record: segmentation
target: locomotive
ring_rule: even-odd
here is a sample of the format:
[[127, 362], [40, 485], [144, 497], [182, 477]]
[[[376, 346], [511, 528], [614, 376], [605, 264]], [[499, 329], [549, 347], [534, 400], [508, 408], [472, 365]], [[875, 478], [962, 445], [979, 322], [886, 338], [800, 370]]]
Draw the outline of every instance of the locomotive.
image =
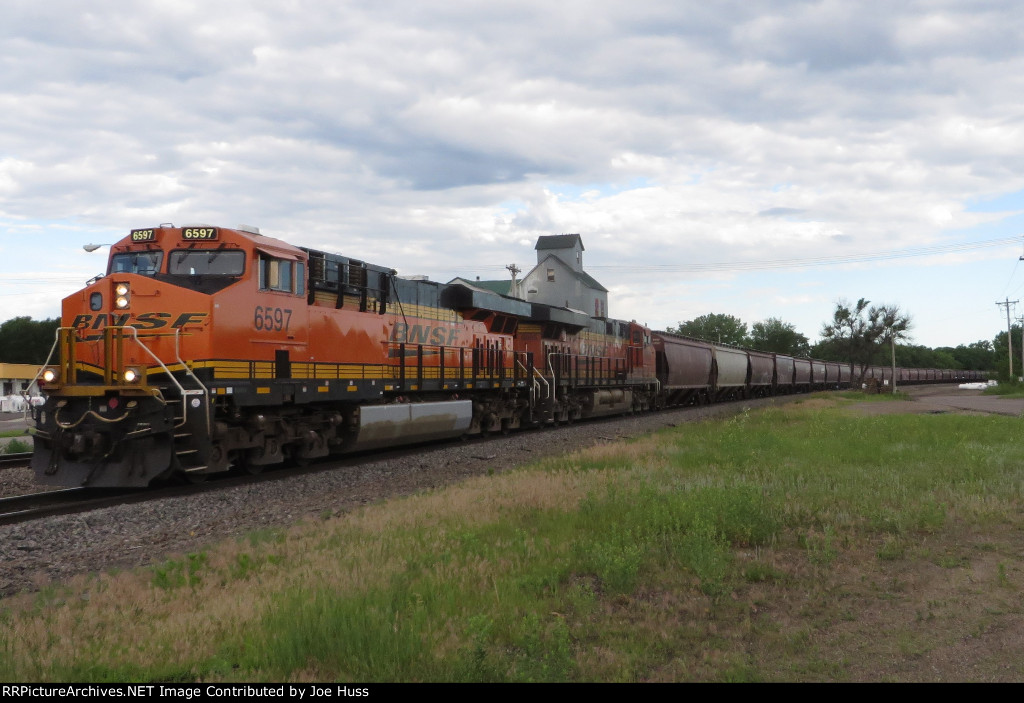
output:
[[592, 318], [577, 311], [527, 302], [464, 286], [400, 278], [394, 270], [322, 251], [296, 247], [248, 227], [164, 226], [133, 231], [111, 248], [107, 273], [63, 301], [61, 328], [42, 377], [47, 401], [35, 414], [33, 470], [42, 484], [108, 487], [144, 486], [176, 472], [194, 479], [234, 467], [253, 472], [287, 460], [304, 461], [334, 453], [496, 431], [650, 407], [658, 390], [649, 330], [635, 323]]
[[[178, 474], [192, 480], [233, 469], [256, 473], [267, 465], [306, 461], [331, 454], [572, 421], [578, 419], [735, 398], [850, 385], [850, 366], [739, 349], [652, 331], [642, 324], [589, 315], [575, 308], [505, 296], [465, 282], [442, 283], [399, 277], [396, 270], [266, 237], [253, 227], [163, 226], [132, 230], [110, 249], [107, 271], [62, 302], [62, 324], [40, 379], [47, 402], [32, 411], [35, 422], [33, 467], [38, 483], [64, 486], [141, 487]], [[954, 380], [953, 373], [902, 369], [898, 381]]]

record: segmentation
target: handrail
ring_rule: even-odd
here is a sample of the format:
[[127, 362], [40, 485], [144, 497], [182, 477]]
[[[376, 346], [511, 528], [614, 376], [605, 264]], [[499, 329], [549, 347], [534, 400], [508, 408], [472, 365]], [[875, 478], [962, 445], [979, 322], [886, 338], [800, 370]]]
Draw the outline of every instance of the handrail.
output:
[[183, 387], [174, 376], [162, 360], [138, 338], [138, 330], [133, 326], [126, 326], [121, 329], [128, 329], [132, 331], [133, 338], [140, 348], [152, 357], [163, 370], [178, 389], [182, 396], [183, 415], [182, 422], [175, 426], [176, 428], [184, 425], [187, 420], [187, 404], [185, 400], [186, 393]]
[[551, 385], [543, 375], [534, 367], [534, 372], [535, 376], [534, 383], [536, 384], [538, 379], [546, 385], [547, 389], [547, 397], [549, 400], [552, 396], [552, 389]]
[[[188, 376], [192, 378], [200, 388], [204, 398], [205, 416], [207, 432], [207, 436], [211, 438], [213, 437], [209, 399], [209, 390], [194, 373], [181, 357], [180, 346], [181, 328], [175, 329], [175, 356], [177, 360], [182, 366]], [[187, 413], [185, 398], [187, 394], [182, 388], [183, 421], [182, 424], [184, 424]]]
[[46, 369], [50, 364], [53, 355], [57, 348], [62, 330], [71, 328], [58, 327], [55, 331], [55, 337], [54, 342], [43, 365], [41, 365], [34, 378], [21, 393], [26, 402], [22, 418], [27, 420], [30, 416], [35, 420], [31, 399], [30, 389], [35, 385]]
[[[540, 384], [537, 379], [539, 378], [548, 388], [548, 398], [550, 398], [550, 386], [547, 381], [539, 371], [535, 368], [532, 369], [535, 376], [531, 381], [530, 389], [531, 395], [531, 403], [536, 402]], [[516, 357], [515, 362], [525, 373], [527, 377], [530, 375], [530, 370]]]

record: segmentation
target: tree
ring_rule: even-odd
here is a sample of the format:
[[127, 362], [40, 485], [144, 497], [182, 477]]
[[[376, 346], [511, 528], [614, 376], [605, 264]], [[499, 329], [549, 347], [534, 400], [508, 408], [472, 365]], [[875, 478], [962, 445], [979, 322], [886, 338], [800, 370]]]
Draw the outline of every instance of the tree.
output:
[[960, 368], [971, 370], [992, 370], [995, 366], [995, 353], [991, 340], [980, 340], [965, 346], [961, 344], [955, 348], [943, 347], [937, 348], [936, 351], [948, 353], [955, 358]]
[[848, 353], [846, 347], [841, 340], [831, 339], [822, 339], [813, 345], [810, 350], [809, 356], [815, 359], [829, 361], [843, 362], [849, 365]]
[[668, 328], [668, 332], [687, 336], [713, 342], [717, 342], [739, 346], [747, 346], [747, 325], [739, 319], [731, 315], [710, 313], [685, 322], [680, 322], [676, 328]]
[[833, 349], [845, 353], [845, 359], [855, 371], [859, 368], [858, 384], [862, 384], [868, 368], [874, 362], [883, 345], [894, 345], [897, 340], [907, 338], [911, 324], [910, 316], [902, 312], [897, 305], [870, 306], [870, 301], [862, 298], [853, 306], [842, 300], [837, 302], [832, 321], [824, 324], [821, 333], [823, 340], [834, 343]]
[[913, 368], [925, 368], [952, 369], [965, 368], [955, 356], [951, 354], [949, 348], [931, 349], [921, 345], [897, 345], [896, 353], [901, 366]]
[[[883, 305], [876, 309], [872, 308], [868, 316], [877, 312], [879, 325], [881, 329], [879, 340], [880, 344], [889, 346], [891, 354], [890, 361], [891, 379], [895, 379], [896, 360], [896, 342], [908, 338], [912, 324], [910, 316], [902, 312], [898, 305]], [[890, 383], [895, 389], [895, 380]]]
[[763, 321], [754, 323], [748, 339], [750, 347], [757, 350], [778, 353], [793, 356], [806, 357], [810, 355], [809, 341], [806, 336], [797, 332], [793, 324], [784, 322], [777, 318], [769, 318]]
[[[1000, 331], [993, 340], [993, 367], [996, 371], [997, 377], [1004, 381], [1010, 379], [1009, 369], [1007, 331]], [[1019, 371], [1021, 360], [1020, 348], [1022, 337], [1022, 329], [1020, 325], [1015, 324], [1011, 326], [1014, 355], [1014, 370]]]
[[12, 363], [43, 364], [54, 342], [56, 330], [61, 321], [56, 318], [38, 321], [26, 316], [13, 318], [0, 324], [0, 362]]

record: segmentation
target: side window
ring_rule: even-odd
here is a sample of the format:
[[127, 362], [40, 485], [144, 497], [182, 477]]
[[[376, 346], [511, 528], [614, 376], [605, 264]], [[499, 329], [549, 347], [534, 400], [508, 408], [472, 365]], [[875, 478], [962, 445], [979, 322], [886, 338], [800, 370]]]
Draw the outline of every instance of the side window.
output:
[[293, 293], [304, 294], [305, 284], [304, 264], [282, 259], [261, 255], [259, 261], [259, 289], [264, 290], [269, 290]]
[[278, 284], [274, 289], [288, 292], [293, 292], [292, 262], [288, 261], [278, 261]]

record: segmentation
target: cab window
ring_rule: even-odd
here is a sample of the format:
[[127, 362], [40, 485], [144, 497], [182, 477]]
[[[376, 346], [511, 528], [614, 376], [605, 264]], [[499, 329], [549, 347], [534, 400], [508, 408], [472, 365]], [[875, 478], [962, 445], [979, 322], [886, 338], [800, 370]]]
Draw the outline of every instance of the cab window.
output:
[[111, 260], [110, 273], [114, 274], [121, 273], [132, 273], [149, 276], [153, 276], [159, 272], [162, 264], [163, 252], [159, 250], [147, 251], [114, 254]]
[[194, 249], [192, 250], [179, 250], [171, 252], [169, 262], [168, 273], [174, 275], [203, 276], [240, 276], [244, 272], [245, 256], [244, 252], [236, 250], [227, 251], [215, 249], [211, 250]]

